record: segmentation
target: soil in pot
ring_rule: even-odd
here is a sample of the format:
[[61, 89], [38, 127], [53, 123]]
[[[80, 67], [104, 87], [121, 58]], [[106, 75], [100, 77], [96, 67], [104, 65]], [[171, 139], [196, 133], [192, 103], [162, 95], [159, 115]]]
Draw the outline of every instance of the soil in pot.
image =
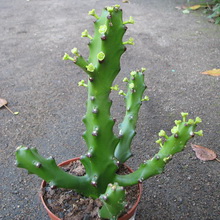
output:
[[[54, 214], [61, 219], [66, 220], [102, 220], [98, 215], [98, 211], [102, 204], [99, 199], [93, 199], [85, 197], [79, 194], [72, 190], [66, 189], [51, 189], [47, 183], [46, 186], [42, 190], [42, 195], [45, 202], [50, 211]], [[126, 199], [127, 205], [125, 211], [122, 215], [129, 211], [133, 206], [136, 202], [139, 194], [139, 189], [138, 185], [134, 185], [136, 186], [126, 187]], [[83, 166], [79, 160], [78, 160], [61, 167], [67, 172], [80, 176], [84, 175], [85, 171]], [[131, 173], [126, 166], [121, 166], [118, 173], [122, 174]]]

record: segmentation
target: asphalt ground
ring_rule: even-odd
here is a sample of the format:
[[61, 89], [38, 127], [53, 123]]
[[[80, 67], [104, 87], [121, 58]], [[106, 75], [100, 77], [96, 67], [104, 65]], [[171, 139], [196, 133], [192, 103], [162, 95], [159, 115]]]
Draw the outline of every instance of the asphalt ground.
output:
[[[103, 7], [114, 4], [120, 4], [124, 11], [125, 20], [133, 16], [136, 24], [130, 25], [124, 40], [132, 36], [135, 40], [135, 46], [129, 46], [121, 61], [121, 72], [115, 82], [121, 84], [122, 79], [131, 71], [146, 66], [146, 81], [148, 88], [146, 95], [150, 96], [150, 101], [143, 104], [140, 113], [136, 136], [133, 142], [133, 150], [134, 156], [128, 164], [135, 169], [141, 161], [149, 158], [159, 150], [155, 142], [158, 138], [157, 134], [162, 129], [169, 132], [174, 124], [174, 120], [181, 118], [180, 112], [189, 112], [191, 118], [201, 117], [203, 121], [199, 128], [204, 130], [204, 137], [197, 137], [190, 142], [210, 148], [219, 154], [220, 119], [220, 83], [219, 78], [200, 74], [201, 72], [215, 68], [220, 68], [219, 60], [220, 48], [220, 26], [208, 22], [206, 16], [200, 11], [188, 14], [184, 14], [175, 8], [187, 1], [163, 0], [138, 0], [125, 3], [121, 1], [99, 0], [82, 1], [70, 0], [61, 1], [37, 0], [0, 0], [0, 98], [5, 98], [9, 102], [8, 106], [14, 111], [18, 111], [20, 115], [14, 116], [4, 108], [0, 108], [0, 167], [1, 171], [0, 184], [0, 219], [7, 220], [47, 220], [48, 218], [39, 201], [38, 194], [41, 180], [37, 176], [27, 175], [27, 171], [16, 168], [14, 164], [15, 160], [14, 151], [21, 144], [32, 147], [37, 147], [40, 153], [46, 157], [51, 155], [55, 157], [58, 163], [85, 153], [85, 144], [81, 136], [85, 128], [81, 120], [85, 112], [86, 90], [76, 85], [79, 81], [86, 78], [82, 71], [71, 63], [62, 61], [63, 54], [70, 51], [73, 47], [78, 47], [84, 56], [88, 55], [87, 40], [81, 38], [81, 32], [87, 28], [91, 34], [93, 30], [93, 18], [87, 15], [88, 11], [95, 8], [99, 14]], [[136, 220], [178, 220], [218, 220], [220, 215], [220, 164], [216, 161], [203, 162], [197, 159], [188, 143], [186, 150], [176, 155], [168, 165], [164, 174], [151, 178], [144, 183], [144, 193], [137, 214]], [[124, 107], [123, 99], [115, 92], [110, 95], [114, 101], [112, 113], [119, 123], [123, 119]]]

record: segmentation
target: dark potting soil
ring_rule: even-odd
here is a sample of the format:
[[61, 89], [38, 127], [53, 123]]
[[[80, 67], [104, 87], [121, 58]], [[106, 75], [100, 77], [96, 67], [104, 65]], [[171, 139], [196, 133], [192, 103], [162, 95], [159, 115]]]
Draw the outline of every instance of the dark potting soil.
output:
[[[42, 190], [42, 194], [45, 202], [47, 206], [50, 210], [53, 213], [61, 219], [66, 220], [99, 220], [103, 219], [98, 216], [98, 211], [102, 204], [99, 199], [95, 199], [85, 197], [79, 194], [73, 190], [59, 188], [55, 189], [51, 189], [47, 183], [46, 186]], [[127, 205], [123, 214], [129, 210], [135, 203], [139, 194], [139, 190], [137, 185], [129, 187], [126, 187], [126, 199]], [[75, 161], [61, 168], [63, 168], [66, 172], [80, 176], [84, 175], [85, 171], [83, 166], [80, 161]], [[125, 174], [130, 172], [124, 165], [119, 170], [119, 174]]]

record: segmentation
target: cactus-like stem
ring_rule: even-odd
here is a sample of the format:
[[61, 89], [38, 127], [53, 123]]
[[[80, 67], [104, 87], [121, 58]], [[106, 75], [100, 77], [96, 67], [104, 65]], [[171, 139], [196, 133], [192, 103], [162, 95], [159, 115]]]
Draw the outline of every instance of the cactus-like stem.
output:
[[[127, 186], [137, 184], [137, 183], [147, 179], [152, 176], [162, 173], [166, 164], [172, 159], [173, 155], [183, 150], [187, 142], [190, 138], [194, 137], [195, 134], [198, 134], [198, 132], [195, 132], [196, 125], [202, 120], [199, 118], [197, 118], [197, 122], [192, 121], [194, 120], [189, 119], [189, 121], [186, 121], [186, 116], [188, 116], [184, 113], [183, 115], [182, 113], [183, 119], [182, 121], [174, 121], [177, 122], [177, 126], [175, 126], [175, 132], [169, 138], [163, 131], [159, 133], [166, 137], [166, 139], [164, 143], [162, 143], [162, 139], [159, 139], [158, 143], [160, 144], [161, 148], [159, 152], [151, 159], [140, 165], [139, 169], [138, 169], [133, 173], [125, 175], [117, 175], [114, 181], [118, 182], [120, 186]], [[199, 135], [203, 134], [200, 130]]]
[[16, 163], [17, 167], [24, 168], [28, 170], [29, 174], [35, 174], [37, 175], [46, 181], [52, 187], [66, 188], [73, 189], [80, 193], [82, 193], [85, 195], [97, 198], [98, 194], [96, 188], [95, 188], [91, 186], [89, 177], [87, 175], [83, 176], [76, 176], [69, 174], [61, 169], [62, 168], [58, 167], [53, 157], [45, 158], [41, 156], [38, 152], [36, 148], [28, 148], [24, 146], [21, 146], [17, 148], [16, 153]]
[[109, 98], [113, 82], [120, 70], [120, 58], [124, 51], [124, 46], [122, 40], [125, 30], [122, 19], [122, 11], [115, 7], [111, 7], [103, 10], [102, 14], [94, 24], [95, 30], [93, 39], [90, 41], [89, 46], [90, 54], [89, 54], [87, 70], [91, 72], [90, 76], [92, 80], [88, 80], [88, 90], [87, 111], [83, 121], [86, 127], [86, 131], [83, 136], [87, 144], [88, 149], [88, 153], [82, 157], [81, 161], [85, 167], [87, 173], [91, 179], [91, 184], [98, 188], [100, 193], [104, 193], [108, 184], [112, 181], [118, 168], [117, 160], [114, 157], [114, 152], [119, 140], [113, 133], [113, 127], [115, 123], [110, 114], [112, 102]]
[[187, 113], [182, 113], [182, 120], [175, 121], [176, 126], [171, 129], [172, 136], [168, 136], [162, 129], [159, 133], [160, 138], [157, 142], [161, 148], [157, 154], [151, 159], [143, 163], [134, 173], [123, 175], [116, 174], [119, 166], [131, 157], [131, 142], [136, 133], [135, 131], [140, 107], [143, 101], [149, 101], [148, 96], [142, 97], [146, 87], [144, 80], [144, 74], [145, 68], [130, 73], [130, 79], [124, 78], [123, 82], [127, 82], [127, 92], [119, 91], [119, 94], [125, 97], [126, 111], [125, 116], [122, 122], [119, 126], [119, 134], [117, 137], [113, 131], [115, 121], [110, 114], [111, 110], [112, 102], [109, 97], [112, 90], [119, 90], [118, 85], [113, 86], [114, 81], [120, 71], [120, 59], [122, 55], [126, 50], [125, 44], [134, 45], [134, 39], [132, 38], [124, 42], [123, 37], [127, 29], [126, 24], [133, 24], [134, 20], [131, 16], [128, 21], [123, 22], [120, 4], [104, 8], [100, 17], [96, 14], [94, 9], [88, 13], [95, 17], [94, 28], [94, 36], [89, 35], [87, 30], [83, 31], [81, 37], [89, 37], [89, 55], [88, 59], [84, 59], [76, 47], [71, 50], [73, 57], [67, 54], [62, 59], [71, 61], [81, 68], [88, 76], [88, 84], [83, 79], [77, 85], [86, 87], [88, 92], [88, 97], [86, 105], [87, 109], [83, 120], [86, 130], [83, 136], [87, 146], [87, 153], [82, 155], [80, 159], [85, 169], [85, 175], [80, 177], [68, 174], [57, 166], [53, 158], [47, 159], [39, 155], [35, 148], [19, 147], [16, 152], [17, 166], [24, 168], [42, 178], [53, 187], [59, 187], [73, 189], [86, 196], [94, 198], [100, 198], [103, 202], [103, 207], [100, 211], [101, 217], [116, 220], [125, 206], [124, 202], [125, 192], [121, 186], [130, 186], [162, 172], [167, 162], [171, 159], [174, 154], [183, 150], [188, 140], [196, 135], [202, 136], [202, 131], [195, 131], [197, 124], [201, 122], [201, 118], [191, 119], [187, 120]]
[[99, 211], [100, 216], [103, 218], [113, 220], [117, 220], [120, 213], [124, 210], [126, 203], [124, 202], [125, 198], [125, 192], [124, 188], [118, 185], [118, 183], [113, 183], [115, 184], [109, 184], [105, 193], [100, 196], [100, 200], [103, 202], [103, 206], [102, 207]]
[[121, 162], [119, 163], [124, 163], [126, 160], [130, 158], [132, 154], [130, 149], [132, 140], [136, 133], [135, 130], [138, 117], [139, 110], [142, 102], [142, 98], [144, 90], [146, 89], [146, 85], [144, 83], [144, 76], [143, 71], [132, 71], [131, 74], [130, 80], [127, 79], [127, 89], [128, 87], [127, 93], [125, 97], [126, 107], [126, 113], [123, 121], [119, 126], [119, 136], [120, 140], [115, 152], [115, 157]]
[[83, 69], [84, 71], [90, 75], [90, 73], [87, 69], [87, 67], [89, 64], [80, 54], [76, 54], [78, 55], [73, 57], [69, 56], [66, 52], [63, 57], [63, 60], [69, 60], [73, 61], [76, 65]]

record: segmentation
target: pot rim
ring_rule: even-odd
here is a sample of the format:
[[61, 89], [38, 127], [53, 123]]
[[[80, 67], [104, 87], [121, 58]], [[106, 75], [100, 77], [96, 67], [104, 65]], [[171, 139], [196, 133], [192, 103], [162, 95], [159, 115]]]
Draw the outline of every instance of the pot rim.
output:
[[[129, 211], [118, 219], [119, 220], [127, 220], [129, 219], [135, 214], [136, 210], [141, 198], [143, 187], [142, 183], [138, 183], [138, 187], [139, 191], [136, 202], [135, 203]], [[47, 206], [43, 198], [43, 196], [41, 192], [40, 194], [40, 198], [42, 203], [48, 214], [51, 219], [56, 220], [61, 220], [61, 219], [51, 212]], [[66, 165], [73, 161], [80, 160], [80, 157], [76, 157], [65, 161], [57, 165], [60, 166], [62, 166], [61, 167]], [[40, 189], [42, 190], [45, 186], [46, 185], [46, 181], [43, 180], [41, 183]], [[124, 165], [130, 172], [134, 172], [133, 171], [130, 167], [125, 164]]]

